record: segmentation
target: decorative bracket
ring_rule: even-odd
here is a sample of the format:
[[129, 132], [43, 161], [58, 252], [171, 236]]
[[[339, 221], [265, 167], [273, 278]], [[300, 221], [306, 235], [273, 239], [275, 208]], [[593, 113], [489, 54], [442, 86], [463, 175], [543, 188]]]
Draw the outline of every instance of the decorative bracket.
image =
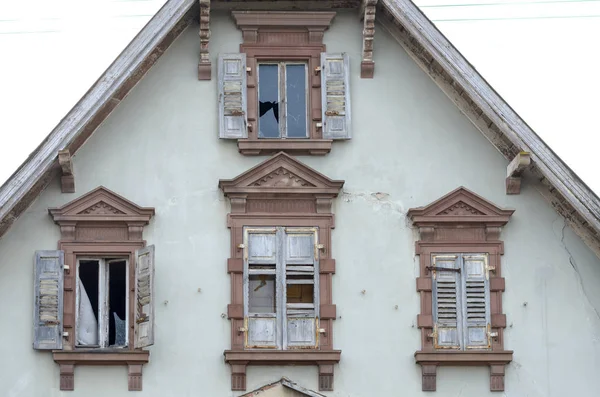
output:
[[198, 80], [211, 80], [211, 64], [209, 50], [209, 42], [211, 33], [210, 30], [210, 0], [199, 0], [200, 8], [200, 28], [199, 32], [200, 40], [200, 58], [198, 66]]
[[62, 170], [61, 185], [61, 191], [64, 193], [75, 193], [75, 185], [73, 169], [72, 158], [69, 150], [60, 150], [58, 153], [58, 158], [59, 164]]
[[521, 185], [521, 177], [524, 170], [529, 166], [531, 162], [530, 153], [526, 152], [520, 152], [510, 163], [507, 168], [506, 189], [506, 194], [512, 195], [513, 194], [519, 194]]
[[373, 44], [375, 29], [375, 21], [376, 7], [378, 0], [362, 0], [360, 10], [360, 18], [364, 19], [363, 38], [363, 50], [361, 66], [361, 78], [373, 78], [374, 73], [373, 48]]

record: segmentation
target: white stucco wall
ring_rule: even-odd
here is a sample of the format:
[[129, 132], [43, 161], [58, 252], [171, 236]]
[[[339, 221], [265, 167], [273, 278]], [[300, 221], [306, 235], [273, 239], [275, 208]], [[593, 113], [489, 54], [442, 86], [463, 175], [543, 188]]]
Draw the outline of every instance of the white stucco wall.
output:
[[[505, 243], [503, 266], [506, 288], [503, 303], [509, 326], [505, 333], [505, 347], [514, 351], [514, 361], [506, 371], [506, 396], [596, 396], [600, 387], [600, 319], [600, 262], [541, 197], [535, 180], [525, 180], [520, 196], [506, 196], [504, 188], [506, 161], [465, 118], [390, 36], [378, 28], [375, 41], [375, 79], [359, 79], [362, 28], [354, 12], [338, 15], [324, 39], [330, 52], [349, 52], [352, 72], [353, 140], [336, 144], [326, 157], [300, 157], [302, 161], [333, 179], [345, 179], [344, 193], [335, 201], [336, 227], [333, 233], [333, 255], [337, 264], [333, 293], [339, 316], [334, 329], [335, 347], [342, 350], [342, 362], [335, 367], [335, 391], [323, 394], [342, 397], [421, 396], [421, 373], [412, 356], [420, 346], [416, 320], [420, 303], [415, 287], [418, 260], [414, 255], [415, 233], [406, 222], [405, 213], [411, 207], [425, 205], [462, 184], [500, 206], [517, 209], [501, 236]], [[223, 350], [229, 348], [230, 323], [222, 317], [230, 298], [226, 260], [229, 255], [229, 231], [225, 225], [229, 205], [217, 188], [218, 178], [232, 178], [265, 158], [239, 156], [235, 143], [217, 139], [216, 81], [197, 81], [198, 43], [197, 27], [187, 29], [75, 156], [76, 194], [61, 194], [58, 182], [52, 183], [0, 241], [0, 307], [3, 342], [0, 346], [0, 395], [5, 396], [129, 396], [125, 367], [76, 367], [74, 392], [59, 392], [59, 372], [49, 353], [32, 351], [32, 261], [36, 249], [56, 249], [59, 233], [46, 208], [62, 205], [101, 184], [142, 206], [154, 206], [157, 214], [143, 233], [149, 244], [156, 244], [156, 344], [151, 349], [150, 363], [144, 366], [143, 391], [135, 396], [238, 396], [230, 390], [230, 369], [223, 361]], [[439, 368], [437, 396], [490, 396], [488, 368]], [[307, 388], [317, 390], [317, 367], [249, 367], [247, 374], [248, 391], [285, 376]], [[226, 15], [216, 15], [211, 19], [213, 67], [219, 52], [236, 52], [242, 36]], [[377, 192], [386, 193], [381, 201], [372, 195]]]

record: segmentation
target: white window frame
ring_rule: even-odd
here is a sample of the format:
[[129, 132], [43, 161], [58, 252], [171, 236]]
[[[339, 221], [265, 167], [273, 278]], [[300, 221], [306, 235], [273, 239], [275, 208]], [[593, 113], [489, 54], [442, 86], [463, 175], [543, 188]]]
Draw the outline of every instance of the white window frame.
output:
[[[98, 299], [98, 345], [81, 345], [77, 343], [78, 339], [80, 294], [79, 288], [76, 288], [75, 325], [75, 344], [76, 348], [125, 348], [129, 346], [129, 308], [130, 303], [129, 284], [129, 259], [125, 257], [96, 257], [84, 256], [82, 257], [77, 257], [76, 282], [79, 283], [79, 270], [81, 261], [97, 261], [99, 274]], [[119, 346], [109, 346], [109, 296], [110, 262], [120, 262], [124, 261], [126, 269], [125, 279], [125, 292], [126, 296], [125, 303], [126, 307], [125, 314], [125, 345]]]
[[[319, 327], [320, 294], [319, 283], [320, 274], [319, 269], [319, 232], [318, 227], [288, 227], [278, 226], [276, 227], [244, 227], [243, 237], [244, 257], [243, 280], [245, 331], [245, 345], [247, 349], [262, 349], [267, 348], [283, 350], [288, 350], [312, 348], [319, 348], [319, 336], [321, 331]], [[284, 256], [285, 250], [284, 246], [287, 234], [310, 234], [314, 239], [313, 264], [314, 268], [313, 283], [313, 304], [297, 303], [287, 303], [287, 285], [286, 268], [288, 264]], [[276, 346], [248, 346], [248, 319], [254, 317], [266, 318], [271, 316], [264, 313], [249, 313], [249, 275], [275, 275], [276, 302], [275, 307], [276, 329]], [[249, 233], [275, 233], [277, 246], [275, 270], [266, 269], [254, 270], [249, 269], [248, 253], [249, 249]], [[287, 336], [288, 312], [294, 310], [313, 310], [315, 321], [315, 347], [293, 346], [288, 343]], [[300, 314], [295, 318], [302, 317], [313, 318], [313, 316], [304, 316]]]
[[[257, 135], [259, 139], [310, 139], [309, 122], [309, 77], [308, 62], [296, 61], [259, 61], [257, 64], [257, 71], [256, 75], [257, 83], [257, 100], [258, 110], [257, 124], [258, 126]], [[279, 137], [260, 137], [260, 65], [278, 65], [278, 93], [279, 115]], [[305, 113], [305, 128], [306, 134], [302, 137], [294, 137], [288, 138], [287, 133], [288, 128], [287, 121], [287, 84], [286, 65], [305, 65], [305, 102], [306, 106]]]

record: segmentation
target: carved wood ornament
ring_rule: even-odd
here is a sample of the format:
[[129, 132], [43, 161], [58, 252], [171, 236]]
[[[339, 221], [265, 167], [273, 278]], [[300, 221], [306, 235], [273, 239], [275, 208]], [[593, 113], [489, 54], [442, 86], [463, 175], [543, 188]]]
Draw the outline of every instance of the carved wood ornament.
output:
[[58, 158], [59, 164], [61, 168], [62, 173], [61, 180], [61, 189], [62, 193], [75, 193], [75, 184], [73, 167], [72, 158], [69, 150], [61, 150], [58, 154]]
[[373, 78], [375, 64], [373, 60], [373, 46], [375, 30], [375, 23], [376, 7], [379, 0], [362, 0], [360, 10], [360, 17], [364, 20], [363, 35], [363, 45], [361, 67], [361, 78]]
[[[335, 261], [331, 256], [331, 230], [334, 226], [334, 216], [331, 211], [332, 203], [345, 182], [332, 180], [282, 152], [232, 179], [219, 181], [219, 187], [231, 201], [231, 211], [228, 215], [228, 226], [231, 231], [231, 255], [226, 266], [231, 277], [231, 302], [228, 306], [228, 317], [231, 321], [231, 349], [224, 352], [226, 362], [230, 364], [232, 372], [232, 390], [246, 390], [246, 365], [317, 365], [319, 369], [319, 390], [333, 390], [333, 378], [334, 364], [340, 361], [341, 350], [333, 350], [333, 321], [336, 317], [336, 307], [332, 302], [332, 277], [335, 272]], [[243, 226], [268, 226], [319, 227], [319, 243], [324, 245], [319, 257], [320, 269], [320, 319], [319, 326], [325, 330], [320, 336], [318, 348], [297, 350], [253, 350], [244, 348], [244, 335], [238, 331], [244, 327], [243, 252], [238, 246], [243, 243]]]
[[103, 349], [77, 348], [75, 340], [76, 287], [77, 283], [76, 275], [77, 256], [119, 256], [128, 258], [129, 268], [129, 285], [135, 285], [135, 250], [145, 247], [145, 242], [142, 238], [143, 227], [148, 224], [154, 213], [154, 208], [143, 208], [107, 189], [101, 186], [59, 208], [49, 208], [49, 213], [60, 227], [61, 235], [58, 246], [65, 254], [64, 296], [64, 337], [63, 350], [53, 351], [53, 360], [60, 365], [60, 390], [74, 390], [74, 370], [76, 365], [127, 365], [129, 374], [129, 391], [142, 390], [142, 365], [149, 361], [149, 352], [140, 349], [134, 350], [134, 335], [135, 303], [133, 299], [129, 299], [129, 334], [128, 347], [110, 351]]
[[[513, 352], [504, 350], [503, 330], [506, 326], [506, 317], [502, 312], [502, 293], [505, 288], [505, 281], [502, 276], [500, 257], [503, 253], [503, 243], [500, 239], [501, 227], [507, 223], [514, 211], [502, 209], [463, 187], [460, 187], [425, 207], [414, 208], [409, 210], [407, 215], [420, 232], [420, 240], [416, 242], [416, 253], [420, 259], [420, 275], [417, 279], [416, 285], [421, 299], [421, 312], [418, 316], [417, 322], [421, 333], [421, 349], [415, 353], [416, 362], [422, 366], [422, 391], [436, 391], [436, 370], [438, 365], [461, 366], [490, 366], [490, 391], [504, 391], [504, 366], [512, 361]], [[491, 328], [491, 348], [478, 350], [441, 350], [434, 347], [432, 336], [434, 325], [432, 310], [432, 283], [431, 256], [435, 253], [481, 253], [488, 254], [490, 271], [489, 280]]]
[[200, 58], [198, 66], [198, 80], [211, 80], [211, 65], [209, 49], [209, 43], [211, 34], [210, 29], [210, 0], [199, 0], [200, 8], [200, 28], [199, 32], [200, 40]]

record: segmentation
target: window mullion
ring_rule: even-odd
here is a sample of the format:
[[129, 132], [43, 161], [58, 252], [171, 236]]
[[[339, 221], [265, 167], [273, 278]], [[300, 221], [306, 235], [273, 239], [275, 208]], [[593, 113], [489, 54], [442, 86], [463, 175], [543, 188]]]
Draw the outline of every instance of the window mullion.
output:
[[287, 325], [286, 316], [287, 318], [286, 301], [287, 289], [285, 271], [286, 266], [284, 261], [285, 255], [285, 231], [283, 227], [278, 227], [277, 230], [277, 286], [278, 290], [277, 297], [277, 317], [278, 329], [280, 330], [278, 343], [280, 348], [285, 349], [287, 348]]
[[280, 136], [283, 138], [287, 138], [287, 104], [286, 89], [287, 83], [286, 78], [286, 64], [282, 61], [279, 65], [279, 126]]
[[108, 302], [109, 290], [108, 292], [109, 284], [109, 267], [106, 260], [102, 259], [99, 262], [99, 312], [98, 326], [99, 330], [99, 341], [100, 347], [108, 347]]

